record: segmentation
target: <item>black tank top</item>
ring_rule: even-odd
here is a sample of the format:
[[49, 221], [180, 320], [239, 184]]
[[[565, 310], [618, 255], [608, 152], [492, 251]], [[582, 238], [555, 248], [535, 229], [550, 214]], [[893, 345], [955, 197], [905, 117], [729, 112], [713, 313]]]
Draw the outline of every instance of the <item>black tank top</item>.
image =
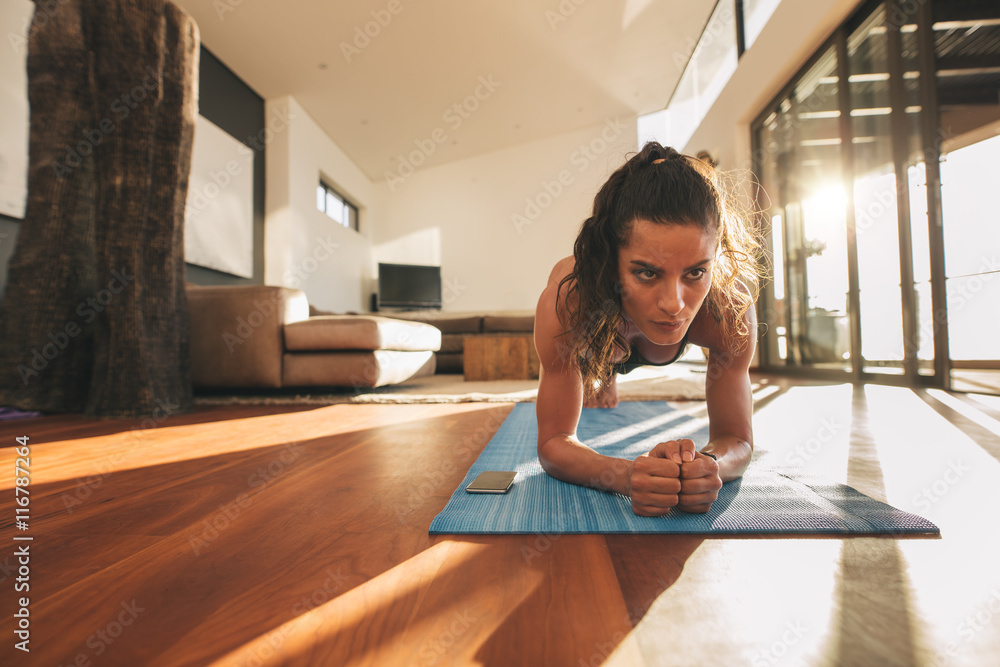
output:
[[617, 362], [612, 365], [613, 371], [618, 374], [626, 374], [639, 367], [647, 365], [656, 366], [664, 366], [669, 365], [675, 362], [685, 353], [688, 342], [688, 333], [686, 333], [680, 344], [678, 351], [673, 358], [669, 361], [661, 363], [654, 363], [646, 360], [634, 345], [631, 346], [629, 355], [627, 359], [623, 361]]

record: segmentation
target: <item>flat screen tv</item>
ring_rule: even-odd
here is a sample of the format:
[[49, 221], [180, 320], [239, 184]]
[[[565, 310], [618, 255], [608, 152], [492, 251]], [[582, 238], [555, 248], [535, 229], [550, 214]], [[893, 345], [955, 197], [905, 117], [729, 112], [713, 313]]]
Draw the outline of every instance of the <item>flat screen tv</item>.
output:
[[439, 266], [378, 263], [378, 308], [442, 308], [442, 290], [441, 271]]

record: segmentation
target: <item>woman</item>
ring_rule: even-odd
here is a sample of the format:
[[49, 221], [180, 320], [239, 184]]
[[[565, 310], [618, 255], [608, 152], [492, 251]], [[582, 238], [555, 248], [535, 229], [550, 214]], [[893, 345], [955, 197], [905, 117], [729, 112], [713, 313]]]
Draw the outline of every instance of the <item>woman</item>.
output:
[[[753, 305], [758, 285], [757, 236], [728, 208], [712, 166], [651, 141], [608, 179], [595, 198], [593, 215], [585, 221], [574, 245], [574, 255], [557, 263], [537, 304], [534, 336], [541, 367], [537, 405], [539, 461], [548, 474], [560, 480], [628, 495], [636, 515], [661, 516], [675, 507], [686, 512], [707, 513], [724, 483], [741, 477], [752, 455], [752, 401], [748, 369], [755, 350], [756, 321]], [[633, 461], [601, 455], [577, 440], [576, 431], [582, 407], [616, 407], [617, 401], [616, 375], [643, 364], [664, 365], [679, 359], [689, 342], [708, 350], [706, 397], [710, 425], [709, 442], [698, 452], [690, 439], [663, 442]]]

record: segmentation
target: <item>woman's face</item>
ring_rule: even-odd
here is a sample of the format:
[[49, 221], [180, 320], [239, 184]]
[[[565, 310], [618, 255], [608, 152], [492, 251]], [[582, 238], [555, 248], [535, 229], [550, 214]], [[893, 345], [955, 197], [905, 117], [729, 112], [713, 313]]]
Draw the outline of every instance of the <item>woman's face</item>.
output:
[[709, 292], [716, 253], [716, 240], [714, 234], [691, 224], [676, 225], [658, 224], [638, 219], [633, 225], [629, 243], [618, 250], [619, 278], [623, 287], [622, 302], [624, 312], [646, 338], [657, 345], [670, 345], [680, 343]]

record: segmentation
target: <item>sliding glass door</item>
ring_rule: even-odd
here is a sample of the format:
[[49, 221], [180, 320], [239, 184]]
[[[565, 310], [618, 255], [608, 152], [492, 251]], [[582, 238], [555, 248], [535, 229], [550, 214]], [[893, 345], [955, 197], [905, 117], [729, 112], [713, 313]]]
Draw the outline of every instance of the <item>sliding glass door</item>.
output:
[[765, 320], [775, 329], [767, 340], [771, 356], [785, 365], [840, 370], [850, 369], [850, 350], [847, 314], [848, 304], [847, 238], [845, 234], [846, 201], [841, 180], [841, 141], [838, 128], [839, 104], [836, 54], [831, 48], [821, 55], [758, 130], [758, 156], [764, 182], [768, 183], [770, 236], [774, 278]]
[[1000, 349], [992, 325], [1000, 298], [1000, 206], [1000, 191], [996, 179], [1000, 142], [1000, 3], [893, 2], [869, 2], [843, 25], [753, 124], [755, 167], [760, 180], [759, 203], [765, 214], [774, 278], [761, 297], [761, 319], [766, 325], [761, 347], [761, 367], [889, 382], [1000, 391]]

